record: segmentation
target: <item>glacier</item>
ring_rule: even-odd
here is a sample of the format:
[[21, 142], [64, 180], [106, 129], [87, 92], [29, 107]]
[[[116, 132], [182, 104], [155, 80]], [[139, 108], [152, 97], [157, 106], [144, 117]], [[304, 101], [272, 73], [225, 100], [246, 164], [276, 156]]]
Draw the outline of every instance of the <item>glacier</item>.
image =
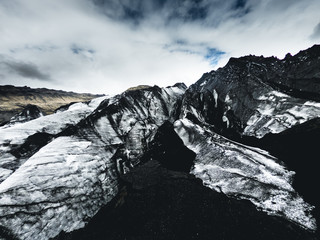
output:
[[[20, 160], [13, 157], [1, 158], [2, 166], [0, 172], [3, 176], [0, 186], [0, 224], [17, 236], [21, 239], [47, 239], [57, 236], [61, 231], [69, 232], [85, 226], [89, 219], [97, 213], [99, 209], [110, 201], [119, 191], [117, 182], [119, 173], [124, 173], [137, 164], [154, 131], [165, 121], [175, 119], [177, 104], [182, 97], [186, 89], [185, 85], [181, 84], [176, 86], [166, 88], [152, 87], [143, 91], [136, 91], [128, 92], [109, 98], [94, 99], [89, 104], [79, 103], [70, 106], [68, 110], [39, 118], [31, 121], [0, 129], [2, 152], [9, 156], [10, 146], [22, 144], [27, 137], [39, 131], [57, 135], [51, 141], [11, 171], [6, 169], [6, 163]], [[59, 135], [63, 131], [67, 132], [59, 136]]]
[[174, 123], [175, 130], [186, 146], [197, 154], [194, 163], [191, 173], [202, 180], [204, 185], [216, 191], [221, 192], [231, 197], [242, 199], [248, 199], [260, 209], [272, 215], [279, 215], [299, 224], [305, 228], [314, 230], [317, 228], [316, 221], [311, 213], [314, 207], [303, 200], [292, 187], [292, 181], [295, 173], [289, 170], [275, 158], [265, 151], [255, 148], [243, 145], [225, 138], [215, 133], [204, 127], [197, 125], [186, 119], [181, 119]]

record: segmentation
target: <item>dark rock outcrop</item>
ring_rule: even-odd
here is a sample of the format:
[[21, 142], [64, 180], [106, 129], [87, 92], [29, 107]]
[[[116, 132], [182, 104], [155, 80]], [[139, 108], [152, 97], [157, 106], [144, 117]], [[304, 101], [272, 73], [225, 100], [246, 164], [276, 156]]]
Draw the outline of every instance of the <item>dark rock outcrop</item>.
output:
[[153, 140], [150, 144], [149, 148], [141, 159], [141, 161], [145, 162], [151, 159], [155, 159], [159, 161], [164, 167], [168, 169], [177, 171], [181, 171], [189, 173], [194, 161], [196, 154], [185, 146], [183, 142], [174, 130], [173, 124], [169, 122], [165, 122], [164, 124], [160, 126], [155, 135]]
[[320, 154], [319, 144], [318, 140], [320, 139], [320, 118], [316, 118], [300, 125], [295, 126], [278, 134], [269, 134], [262, 138], [259, 147], [267, 149], [272, 155], [276, 156], [287, 164], [289, 168], [297, 172], [295, 177], [294, 186], [305, 198], [309, 202], [320, 207], [320, 194], [317, 193], [316, 183], [320, 182], [319, 168], [320, 162], [319, 158]]
[[12, 125], [16, 123], [21, 123], [26, 122], [31, 120], [36, 119], [44, 115], [41, 110], [35, 105], [29, 104], [23, 108], [22, 112], [19, 113], [12, 117], [9, 122], [5, 123], [7, 125]]

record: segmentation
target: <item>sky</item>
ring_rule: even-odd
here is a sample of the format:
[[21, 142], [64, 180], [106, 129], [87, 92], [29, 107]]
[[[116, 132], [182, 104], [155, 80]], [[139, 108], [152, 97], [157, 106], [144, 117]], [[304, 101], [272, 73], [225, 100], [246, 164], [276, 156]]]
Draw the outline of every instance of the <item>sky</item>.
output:
[[197, 81], [204, 73], [224, 66], [231, 57], [238, 57], [251, 54], [283, 58], [286, 53], [295, 54], [300, 51], [320, 42], [320, 0], [314, 0], [109, 0], [0, 0], [0, 85], [10, 84], [18, 86], [43, 87], [78, 92], [113, 94], [119, 93], [130, 87], [140, 85], [157, 85], [163, 87], [182, 82], [189, 85]]

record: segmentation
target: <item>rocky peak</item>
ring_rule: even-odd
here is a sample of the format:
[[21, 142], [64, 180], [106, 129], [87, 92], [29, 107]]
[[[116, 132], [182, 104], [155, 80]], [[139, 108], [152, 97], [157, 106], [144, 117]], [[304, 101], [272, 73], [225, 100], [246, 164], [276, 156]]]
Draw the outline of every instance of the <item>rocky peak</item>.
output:
[[[313, 59], [306, 63], [302, 60], [301, 56], [308, 55], [310, 51], [317, 50], [319, 46], [314, 46], [313, 48], [303, 51], [296, 55], [291, 57], [292, 64], [288, 64], [286, 59], [282, 60], [272, 57], [267, 58], [252, 56], [247, 56], [239, 58], [231, 58], [226, 66], [217, 70], [203, 75], [200, 80], [195, 83], [187, 90], [183, 103], [181, 116], [185, 116], [188, 112], [195, 115], [199, 120], [213, 124], [220, 133], [227, 132], [229, 127], [241, 134], [261, 137], [270, 132], [277, 133], [291, 126], [311, 119], [318, 116], [320, 109], [320, 105], [316, 102], [320, 100], [320, 96], [319, 91], [320, 87], [319, 64], [320, 55], [318, 51], [312, 53]], [[285, 102], [286, 104], [279, 105], [278, 102]]]

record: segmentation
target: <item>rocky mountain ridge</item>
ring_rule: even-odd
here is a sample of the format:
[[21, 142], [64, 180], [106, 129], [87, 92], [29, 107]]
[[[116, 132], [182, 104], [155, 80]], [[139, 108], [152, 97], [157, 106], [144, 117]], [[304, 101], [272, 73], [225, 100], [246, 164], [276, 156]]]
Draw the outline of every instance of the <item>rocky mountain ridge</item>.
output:
[[267, 58], [252, 56], [241, 57], [237, 59], [231, 58], [226, 66], [215, 71], [204, 74], [199, 81], [189, 87], [184, 100], [184, 108], [181, 113], [181, 117], [190, 112], [200, 120], [215, 126], [219, 133], [225, 134], [231, 129], [235, 134], [254, 136], [260, 138], [269, 133], [278, 133], [296, 124], [299, 124], [319, 116], [319, 96], [320, 77], [318, 71], [320, 60], [318, 56], [320, 46], [316, 45], [311, 48], [301, 52], [294, 56], [288, 57], [282, 60], [272, 57]]
[[[311, 148], [314, 155], [320, 152], [313, 145], [300, 144], [294, 154], [287, 153], [302, 133], [306, 143], [320, 128], [317, 119], [320, 115], [320, 104], [317, 98], [316, 86], [319, 82], [319, 46], [315, 46], [294, 56], [288, 56], [283, 60], [250, 56], [230, 60], [226, 67], [204, 74], [200, 80], [188, 88], [182, 83], [166, 88], [144, 86], [132, 89], [114, 97], [101, 97], [90, 102], [73, 104], [61, 109], [54, 114], [0, 129], [0, 236], [6, 239], [104, 239], [106, 233], [112, 239], [168, 239], [169, 235], [176, 239], [245, 239], [319, 239], [319, 202], [312, 178], [304, 177], [309, 173], [317, 173], [316, 159], [299, 160], [304, 157], [303, 152]], [[187, 231], [182, 231], [184, 225], [189, 227]], [[134, 216], [142, 216], [142, 221], [138, 220]]]

